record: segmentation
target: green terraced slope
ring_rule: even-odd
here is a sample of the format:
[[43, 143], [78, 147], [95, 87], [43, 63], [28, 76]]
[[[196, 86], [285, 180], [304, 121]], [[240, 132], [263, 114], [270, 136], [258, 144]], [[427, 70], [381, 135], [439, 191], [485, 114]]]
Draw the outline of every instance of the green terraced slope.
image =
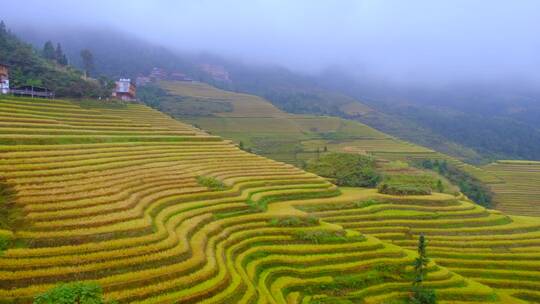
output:
[[[161, 86], [172, 96], [181, 100], [163, 102], [161, 106], [162, 110], [184, 121], [189, 122], [213, 133], [238, 142], [242, 141], [245, 146], [252, 148], [254, 152], [273, 159], [297, 165], [314, 158], [325, 150], [332, 152], [367, 153], [390, 160], [444, 159], [486, 183], [500, 182], [496, 176], [479, 168], [427, 148], [404, 141], [378, 131], [362, 123], [335, 117], [302, 115], [289, 114], [278, 109], [265, 100], [257, 96], [226, 91], [198, 82], [160, 82]], [[192, 114], [201, 108], [206, 109], [202, 114]], [[228, 111], [221, 112], [224, 108]], [[222, 104], [216, 108], [216, 104]]]
[[522, 303], [538, 301], [538, 222], [532, 219], [506, 216], [445, 195], [400, 199], [389, 197], [382, 210], [375, 212], [379, 206], [354, 205], [353, 214], [342, 208], [323, 210], [297, 208], [293, 206], [332, 206], [377, 195], [371, 190], [340, 190], [326, 180], [290, 165], [239, 150], [235, 145], [142, 105], [1, 98], [0, 103], [0, 183], [13, 191], [2, 199], [11, 218], [2, 218], [1, 237], [11, 239], [11, 244], [0, 257], [0, 300], [7, 303], [30, 303], [33, 296], [63, 281], [92, 281], [103, 286], [106, 297], [124, 303], [338, 303], [383, 303], [406, 298], [409, 289], [416, 234], [424, 231], [430, 239], [430, 253], [435, 259], [429, 266], [428, 285], [436, 289], [441, 303]]
[[512, 214], [534, 216], [540, 216], [540, 162], [528, 161], [508, 161], [498, 161], [483, 167], [484, 170], [498, 177], [502, 182], [490, 184], [490, 186], [495, 195], [496, 208], [505, 212]]

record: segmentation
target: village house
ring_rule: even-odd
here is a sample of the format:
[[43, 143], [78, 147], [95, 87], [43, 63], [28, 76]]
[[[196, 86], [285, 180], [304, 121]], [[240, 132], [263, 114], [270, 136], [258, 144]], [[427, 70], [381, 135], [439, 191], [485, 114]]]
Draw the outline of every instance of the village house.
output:
[[205, 64], [200, 65], [201, 70], [210, 75], [213, 79], [225, 82], [229, 82], [230, 80], [229, 74], [225, 68], [223, 66], [217, 65]]
[[165, 80], [167, 77], [167, 72], [163, 69], [155, 67], [154, 67], [151, 72], [149, 76], [153, 81], [161, 80]]
[[9, 86], [9, 69], [7, 65], [1, 64], [0, 65], [0, 94], [8, 94], [9, 92], [10, 87]]
[[115, 90], [113, 91], [112, 96], [113, 97], [120, 100], [127, 101], [132, 101], [136, 100], [136, 89], [135, 85], [131, 82], [131, 79], [123, 78], [120, 79], [120, 80], [116, 82]]

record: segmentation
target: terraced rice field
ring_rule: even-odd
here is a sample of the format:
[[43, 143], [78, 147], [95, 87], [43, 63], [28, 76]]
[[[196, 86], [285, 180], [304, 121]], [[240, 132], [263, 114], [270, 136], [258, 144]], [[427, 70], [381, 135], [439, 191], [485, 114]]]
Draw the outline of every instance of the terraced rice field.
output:
[[[403, 141], [376, 130], [364, 124], [354, 121], [334, 117], [301, 115], [288, 114], [278, 109], [267, 101], [259, 97], [247, 94], [242, 94], [221, 90], [203, 83], [175, 82], [161, 82], [161, 86], [173, 95], [196, 99], [200, 105], [206, 102], [226, 102], [232, 104], [232, 111], [223, 113], [216, 112], [211, 115], [182, 117], [182, 119], [218, 135], [238, 142], [242, 141], [247, 147], [251, 147], [258, 154], [277, 160], [300, 166], [303, 162], [317, 157], [316, 150], [323, 151], [325, 147], [330, 152], [367, 153], [390, 160], [444, 159], [474, 176], [485, 183], [500, 183], [500, 179], [490, 172], [427, 148]], [[370, 109], [357, 109], [354, 111], [365, 111]], [[250, 104], [249, 111], [244, 105]]]
[[510, 214], [540, 216], [540, 162], [528, 161], [498, 161], [483, 167], [484, 170], [498, 177], [502, 182], [490, 184], [490, 186], [495, 195], [494, 200], [496, 204], [496, 208]]
[[[525, 303], [510, 294], [534, 300], [539, 299], [533, 288], [538, 283], [537, 222], [487, 211], [464, 202], [450, 203], [447, 197], [434, 197], [424, 204], [410, 203], [417, 209], [410, 219], [402, 220], [390, 213], [385, 215], [384, 222], [363, 215], [364, 208], [352, 217], [359, 225], [325, 213], [301, 210], [292, 206], [326, 204], [354, 201], [373, 193], [368, 190], [342, 192], [325, 180], [289, 165], [241, 151], [231, 143], [141, 105], [90, 104], [56, 100], [0, 99], [0, 181], [13, 190], [9, 207], [20, 213], [20, 218], [0, 231], [0, 235], [11, 237], [13, 243], [0, 257], [0, 303], [30, 303], [33, 296], [63, 281], [93, 281], [103, 286], [107, 297], [125, 303], [333, 303], [337, 300], [370, 303], [382, 303], [407, 296], [410, 284], [411, 263], [415, 256], [413, 235], [419, 231], [406, 227], [414, 223], [429, 235], [437, 263], [430, 263], [429, 285], [437, 289], [441, 303]], [[199, 182], [201, 176], [222, 182], [225, 187], [213, 188]], [[497, 271], [485, 266], [482, 271], [498, 274], [487, 280], [475, 265], [497, 266]], [[437, 227], [426, 213], [441, 213], [442, 227]], [[466, 253], [467, 257], [456, 257], [452, 246]], [[278, 224], [292, 218], [301, 222], [290, 225]], [[314, 214], [324, 220], [310, 219], [309, 214]], [[508, 267], [515, 267], [519, 271], [510, 273]], [[457, 275], [452, 269], [469, 277]]]
[[442, 194], [438, 194], [427, 197], [409, 197], [399, 198], [379, 194], [372, 190], [342, 189], [343, 194], [340, 198], [289, 203], [324, 221], [377, 238], [382, 241], [407, 249], [414, 250], [419, 233], [425, 234], [428, 240], [428, 254], [438, 264], [458, 274], [495, 289], [501, 294], [509, 295], [533, 303], [540, 303], [539, 283], [540, 279], [540, 268], [538, 264], [540, 257], [540, 217], [509, 216], [497, 211], [485, 209], [465, 199]]
[[419, 152], [417, 151], [391, 151], [393, 150], [385, 151], [381, 149], [372, 153], [374, 155], [389, 160], [426, 160], [424, 159], [433, 160], [446, 160], [450, 164], [462, 170], [486, 184], [500, 183], [503, 181], [498, 176], [489, 171], [479, 167], [468, 164], [444, 154], [432, 150]]

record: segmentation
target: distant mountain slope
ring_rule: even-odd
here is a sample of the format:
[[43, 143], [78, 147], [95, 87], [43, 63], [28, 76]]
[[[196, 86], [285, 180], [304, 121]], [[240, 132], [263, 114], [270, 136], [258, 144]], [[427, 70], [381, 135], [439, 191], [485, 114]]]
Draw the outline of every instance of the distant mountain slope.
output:
[[[341, 90], [341, 87], [332, 84], [340, 79], [332, 75], [327, 76], [308, 76], [292, 72], [286, 69], [278, 67], [262, 67], [248, 66], [232, 62], [220, 61], [230, 73], [233, 80], [231, 83], [212, 83], [221, 88], [239, 92], [245, 92], [263, 97], [281, 109], [290, 113], [303, 114], [330, 115], [359, 121], [386, 133], [464, 160], [475, 163], [485, 161], [482, 156], [473, 149], [462, 145], [457, 141], [444, 136], [410, 118], [390, 111], [380, 105], [376, 100], [368, 104], [362, 98], [353, 98], [350, 90]], [[355, 83], [346, 83], [350, 85], [354, 87]]]
[[[386, 159], [395, 160], [445, 159], [459, 168], [486, 183], [499, 181], [496, 177], [474, 166], [466, 164], [456, 159], [427, 148], [404, 141], [374, 129], [362, 123], [337, 117], [290, 114], [280, 110], [264, 99], [257, 96], [222, 90], [202, 83], [192, 82], [160, 82], [161, 90], [159, 94], [147, 96], [155, 107], [178, 118], [189, 122], [211, 132], [243, 144], [244, 148], [251, 149], [261, 155], [300, 166], [308, 160], [315, 158], [326, 151], [364, 153], [369, 153]], [[370, 110], [362, 106], [361, 111]]]
[[254, 95], [236, 93], [219, 89], [202, 83], [192, 82], [159, 82], [160, 86], [166, 91], [167, 95], [161, 96], [158, 108], [180, 119], [188, 121], [204, 129], [242, 143], [244, 147], [266, 156], [298, 165], [324, 151], [338, 151], [352, 149], [357, 146], [358, 152], [376, 152], [381, 149], [384, 151], [425, 152], [429, 153], [434, 151], [404, 142], [380, 132], [360, 123], [335, 117], [291, 114], [281, 111], [266, 100]]
[[[519, 159], [540, 160], [540, 90], [534, 84], [524, 83], [514, 79], [497, 80], [482, 82], [449, 84], [442, 87], [434, 87], [427, 85], [406, 85], [351, 77], [341, 71], [324, 75], [318, 83], [325, 88], [335, 90], [359, 99], [373, 108], [392, 117], [388, 124], [391, 126], [393, 121], [405, 121], [416, 125], [418, 129], [425, 130], [450, 143], [455, 143], [477, 152], [486, 161], [497, 159]], [[378, 128], [400, 137], [409, 139], [417, 133], [410, 128], [405, 128], [401, 134], [390, 132], [388, 127], [382, 124]], [[418, 140], [431, 139], [425, 134], [418, 134]]]

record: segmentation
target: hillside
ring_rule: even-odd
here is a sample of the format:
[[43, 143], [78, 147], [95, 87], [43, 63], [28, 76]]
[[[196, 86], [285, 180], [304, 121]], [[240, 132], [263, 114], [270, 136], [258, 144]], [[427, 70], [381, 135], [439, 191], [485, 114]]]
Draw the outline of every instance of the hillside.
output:
[[386, 303], [405, 299], [410, 289], [415, 242], [419, 233], [427, 234], [432, 257], [426, 285], [437, 289], [439, 303], [513, 303], [540, 302], [536, 284], [540, 275], [536, 265], [540, 257], [536, 246], [540, 225], [538, 218], [512, 217], [474, 205], [464, 198], [440, 194], [418, 197], [395, 197], [377, 194], [369, 189], [339, 189], [324, 179], [291, 166], [242, 151], [232, 144], [142, 105], [131, 104], [2, 98], [0, 102], [0, 174], [3, 188], [11, 190], [2, 193], [5, 206], [0, 233], [8, 248], [0, 257], [0, 299], [7, 303], [27, 303], [35, 295], [62, 281], [94, 281], [103, 286], [107, 297], [125, 303], [353, 303]]
[[[540, 159], [540, 92], [537, 85], [512, 78], [502, 79], [451, 82], [440, 86], [407, 84], [366, 77], [352, 76], [343, 71], [328, 71], [317, 83], [323, 88], [336, 91], [360, 100], [383, 115], [379, 118], [366, 116], [357, 118], [361, 121], [388, 133], [454, 156], [465, 156], [472, 162], [482, 162], [500, 159]], [[451, 143], [459, 145], [452, 150]], [[442, 143], [443, 149], [439, 148]]]
[[[153, 67], [160, 67], [172, 72], [177, 71], [187, 74], [192, 78], [227, 90], [257, 95], [269, 101], [281, 110], [291, 113], [313, 115], [327, 115], [356, 120], [391, 135], [474, 164], [484, 164], [497, 159], [539, 159], [540, 125], [539, 93], [537, 87], [512, 79], [500, 82], [488, 83], [481, 82], [468, 84], [452, 83], [440, 87], [408, 85], [378, 78], [368, 73], [364, 74], [352, 67], [330, 68], [321, 74], [307, 74], [274, 65], [250, 65], [214, 55], [177, 52], [141, 39], [120, 31], [107, 31], [97, 28], [23, 28], [18, 29], [22, 37], [40, 48], [45, 41], [52, 39], [61, 42], [71, 62], [81, 68], [80, 49], [89, 48], [96, 56], [96, 73], [113, 78], [147, 75]], [[230, 83], [214, 79], [200, 69], [200, 64], [210, 64], [224, 67], [230, 77]]]
[[[335, 117], [291, 114], [281, 111], [265, 100], [257, 96], [226, 91], [205, 84], [194, 82], [160, 82], [161, 87], [165, 90], [153, 105], [169, 114], [198, 126], [213, 133], [234, 140], [257, 153], [277, 160], [299, 165], [325, 152], [344, 152], [367, 153], [389, 160], [405, 160], [409, 161], [431, 159], [445, 160], [485, 183], [499, 182], [497, 177], [481, 169], [430, 149], [404, 141], [376, 130], [359, 122]], [[251, 104], [248, 112], [244, 104]]]
[[40, 86], [44, 87], [54, 92], [59, 97], [88, 97], [109, 96], [110, 92], [104, 85], [96, 80], [88, 79], [83, 79], [83, 73], [69, 65], [61, 65], [51, 60], [46, 59], [30, 45], [22, 41], [14, 34], [6, 28], [2, 21], [0, 24], [0, 63], [7, 64], [10, 68], [10, 80], [12, 88], [25, 85]]
[[[397, 111], [392, 111], [392, 105], [399, 105], [401, 100], [390, 103], [386, 101], [387, 94], [376, 95], [371, 93], [380, 91], [393, 93], [395, 88], [391, 86], [382, 89], [386, 82], [379, 80], [375, 80], [367, 86], [361, 82], [353, 81], [345, 71], [331, 69], [318, 75], [308, 75], [286, 69], [282, 67], [268, 66], [250, 66], [224, 60], [214, 59], [217, 64], [224, 65], [231, 75], [232, 83], [212, 82], [204, 81], [224, 89], [261, 96], [279, 108], [289, 113], [313, 115], [329, 115], [358, 121], [391, 135], [408, 141], [472, 163], [486, 162], [485, 155], [481, 155], [472, 148], [460, 143], [460, 138], [450, 138], [439, 133], [431, 126], [421, 124], [413, 117], [408, 117]], [[420, 113], [424, 113], [425, 108], [419, 107], [414, 110]], [[367, 81], [371, 80], [371, 76], [366, 76]], [[401, 111], [406, 111], [406, 106]], [[469, 129], [471, 133], [475, 130]]]
[[[491, 207], [517, 215], [537, 215], [538, 194], [536, 190], [536, 168], [528, 165], [526, 171], [520, 171], [523, 166], [504, 166], [503, 169], [516, 169], [507, 173], [499, 172], [497, 164], [480, 167], [467, 164], [457, 159], [430, 149], [403, 141], [378, 131], [358, 122], [335, 117], [289, 114], [278, 109], [265, 100], [257, 96], [221, 90], [202, 83], [178, 82], [162, 82], [161, 86], [170, 95], [157, 105], [163, 111], [221, 136], [240, 142], [257, 153], [277, 160], [299, 165], [310, 159], [316, 158], [326, 150], [330, 152], [368, 153], [387, 160], [419, 161], [424, 160], [444, 160], [474, 177], [491, 189], [496, 198]], [[530, 164], [535, 162], [524, 162], [521, 164]]]
[[[279, 160], [297, 164], [316, 156], [318, 148], [321, 153], [325, 148], [329, 151], [336, 151], [354, 149], [355, 145], [363, 148], [367, 151], [376, 151], [381, 148], [390, 148], [395, 151], [429, 151], [429, 150], [403, 142], [356, 122], [325, 116], [294, 115], [279, 110], [270, 103], [259, 97], [252, 95], [235, 93], [221, 90], [202, 83], [176, 82], [162, 82], [161, 86], [171, 95], [180, 97], [180, 100], [171, 101], [158, 105], [162, 110], [221, 136], [232, 139], [238, 142], [242, 141], [243, 145], [262, 155]], [[224, 104], [213, 111], [210, 107], [205, 115], [199, 115], [190, 109], [199, 109], [216, 105]], [[227, 112], [219, 112], [224, 107], [229, 107]]]

